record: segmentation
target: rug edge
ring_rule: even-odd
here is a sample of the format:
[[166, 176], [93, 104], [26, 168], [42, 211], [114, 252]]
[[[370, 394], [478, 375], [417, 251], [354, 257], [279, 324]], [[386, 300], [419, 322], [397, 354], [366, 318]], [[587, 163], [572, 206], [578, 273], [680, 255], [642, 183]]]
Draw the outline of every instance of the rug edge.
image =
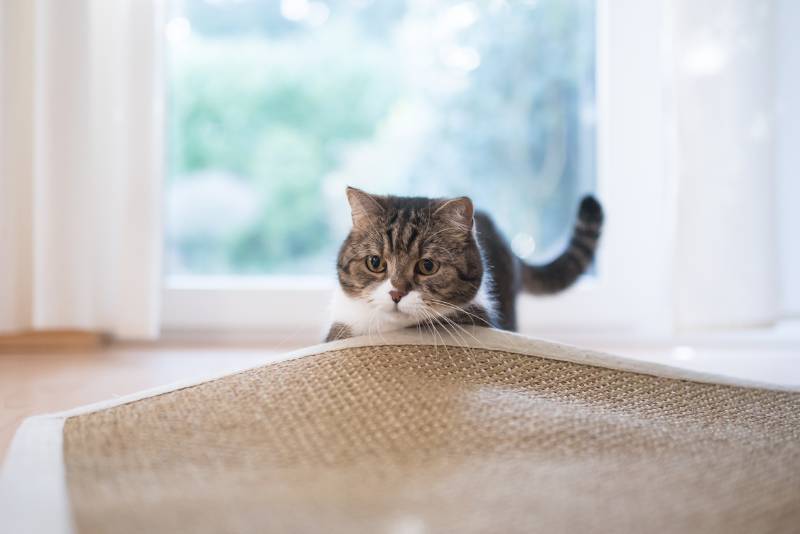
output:
[[63, 453], [63, 428], [66, 418], [54, 416], [34, 416], [24, 420], [16, 432], [6, 455], [0, 475], [0, 532], [23, 532], [33, 534], [70, 534], [74, 533], [66, 484]]
[[[797, 393], [800, 392], [800, 384], [790, 385], [756, 381], [737, 377], [692, 370], [680, 367], [628, 357], [529, 336], [514, 332], [482, 327], [468, 327], [468, 331], [475, 337], [465, 344], [463, 336], [456, 337], [451, 334], [442, 333], [439, 344], [511, 352], [537, 357], [635, 373], [658, 377], [702, 383]], [[310, 347], [315, 348], [329, 346], [324, 352], [356, 347], [395, 345], [429, 345], [433, 344], [430, 340], [420, 336], [416, 330], [407, 329], [372, 338], [361, 336]]]
[[376, 337], [359, 336], [337, 341], [317, 344], [285, 353], [267, 363], [259, 363], [202, 377], [179, 381], [99, 402], [78, 406], [69, 410], [39, 415], [33, 417], [68, 418], [114, 407], [232, 376], [246, 371], [313, 355], [345, 349], [372, 346], [401, 345], [441, 345], [513, 352], [530, 356], [660, 377], [701, 383], [799, 393], [800, 385], [786, 385], [761, 382], [693, 370], [622, 356], [532, 337], [513, 332], [483, 327], [465, 327], [465, 333], [473, 339], [467, 340], [461, 335], [442, 332], [435, 338], [412, 329], [389, 332]]

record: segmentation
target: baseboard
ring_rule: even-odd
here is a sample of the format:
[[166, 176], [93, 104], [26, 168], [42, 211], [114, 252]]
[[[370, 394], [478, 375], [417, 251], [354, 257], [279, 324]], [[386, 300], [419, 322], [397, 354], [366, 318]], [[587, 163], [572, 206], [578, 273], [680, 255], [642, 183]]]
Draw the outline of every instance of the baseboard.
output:
[[107, 344], [111, 340], [107, 335], [97, 332], [77, 330], [43, 330], [41, 331], [27, 331], [5, 334], [0, 334], [0, 353], [52, 350], [75, 350], [101, 347]]

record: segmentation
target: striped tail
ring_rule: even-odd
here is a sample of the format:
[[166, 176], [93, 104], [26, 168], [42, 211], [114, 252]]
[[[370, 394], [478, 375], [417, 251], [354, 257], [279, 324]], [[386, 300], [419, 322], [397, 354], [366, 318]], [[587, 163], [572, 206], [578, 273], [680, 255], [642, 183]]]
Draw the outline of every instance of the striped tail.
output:
[[553, 294], [564, 290], [571, 286], [590, 266], [594, 259], [601, 232], [604, 217], [602, 206], [594, 197], [589, 195], [583, 198], [579, 207], [578, 216], [568, 248], [559, 256], [549, 263], [542, 265], [529, 265], [521, 261], [522, 265], [522, 280], [525, 291], [537, 295]]

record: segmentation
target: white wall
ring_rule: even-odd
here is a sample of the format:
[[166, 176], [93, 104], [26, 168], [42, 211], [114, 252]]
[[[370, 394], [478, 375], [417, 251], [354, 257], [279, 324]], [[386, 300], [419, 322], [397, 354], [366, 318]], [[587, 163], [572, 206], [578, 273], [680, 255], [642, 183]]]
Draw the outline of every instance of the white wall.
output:
[[783, 314], [791, 316], [800, 316], [800, 33], [800, 3], [796, 0], [778, 0], [776, 4], [775, 30], [775, 117], [775, 170], [777, 181], [777, 197], [781, 283], [781, 303]]

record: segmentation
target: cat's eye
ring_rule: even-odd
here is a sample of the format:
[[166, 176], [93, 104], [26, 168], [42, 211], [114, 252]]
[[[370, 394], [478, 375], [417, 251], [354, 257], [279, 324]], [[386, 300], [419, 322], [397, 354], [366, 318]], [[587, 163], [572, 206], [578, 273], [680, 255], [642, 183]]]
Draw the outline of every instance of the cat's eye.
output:
[[431, 275], [438, 271], [439, 267], [438, 262], [427, 258], [422, 258], [417, 264], [417, 270], [420, 274], [427, 275]]
[[382, 257], [375, 255], [371, 255], [366, 258], [366, 264], [368, 269], [373, 272], [378, 273], [385, 271], [386, 267], [386, 263]]

